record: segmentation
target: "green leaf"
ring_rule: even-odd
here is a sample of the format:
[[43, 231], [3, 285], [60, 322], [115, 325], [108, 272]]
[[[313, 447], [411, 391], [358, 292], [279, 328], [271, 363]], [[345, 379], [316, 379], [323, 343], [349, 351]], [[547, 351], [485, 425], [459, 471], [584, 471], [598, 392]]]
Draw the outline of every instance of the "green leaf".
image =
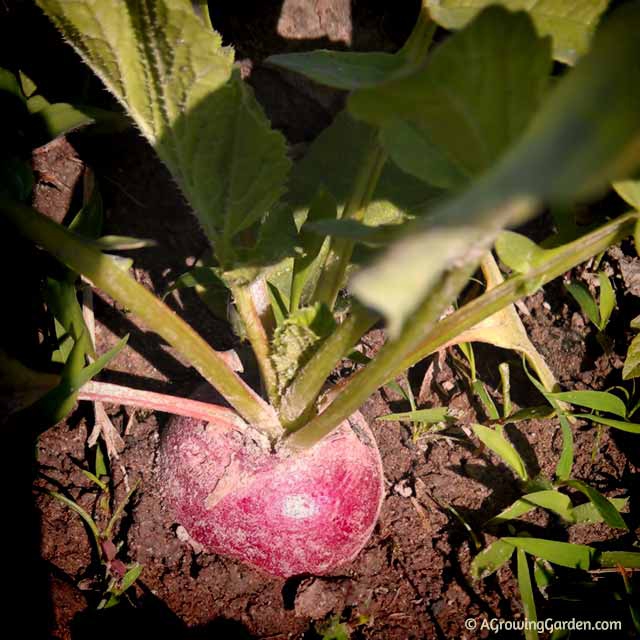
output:
[[[366, 305], [381, 311], [388, 321], [389, 334], [393, 337], [398, 335], [404, 323], [442, 280], [443, 274], [453, 267], [474, 266], [505, 226], [518, 224], [531, 217], [547, 202], [561, 204], [601, 193], [611, 181], [632, 170], [638, 163], [637, 154], [631, 151], [640, 133], [640, 69], [634, 63], [640, 56], [640, 41], [635, 37], [640, 27], [640, 12], [636, 5], [626, 5], [615, 11], [595, 37], [592, 49], [575, 68], [558, 82], [542, 110], [536, 116], [521, 139], [501, 160], [469, 189], [433, 211], [426, 219], [410, 224], [403, 239], [396, 242], [369, 266], [352, 278], [351, 289]], [[373, 110], [377, 110], [371, 99], [367, 104]], [[600, 108], [604, 100], [608, 109]]]
[[611, 315], [616, 305], [616, 296], [610, 281], [604, 272], [599, 272], [598, 274], [600, 286], [599, 305], [600, 325], [600, 330], [604, 331], [609, 321]]
[[564, 285], [566, 289], [579, 305], [583, 312], [592, 323], [599, 329], [601, 324], [600, 312], [597, 303], [586, 286], [580, 282], [569, 282]]
[[[286, 200], [292, 208], [297, 221], [301, 224], [306, 218], [306, 212], [321, 188], [335, 199], [339, 218], [350, 194], [359, 169], [365, 159], [366, 149], [378, 134], [375, 128], [351, 118], [348, 113], [342, 112], [335, 119], [332, 124], [315, 139], [305, 156], [293, 169]], [[364, 222], [371, 225], [398, 223], [410, 217], [424, 214], [441, 195], [441, 191], [402, 171], [392, 162], [386, 162], [366, 212]]]
[[79, 505], [76, 502], [57, 492], [52, 491], [48, 491], [49, 495], [50, 495], [74, 511], [87, 525], [91, 533], [98, 553], [101, 553], [100, 538], [100, 532], [93, 518]]
[[213, 315], [223, 320], [227, 320], [227, 310], [229, 298], [229, 291], [216, 272], [216, 268], [211, 266], [205, 266], [205, 260], [199, 260], [194, 267], [179, 276], [166, 291], [163, 298], [170, 294], [173, 291], [185, 288], [194, 288], [199, 297], [203, 300]]
[[[573, 514], [577, 523], [599, 523], [604, 521], [604, 518], [598, 510], [593, 502], [587, 502], [573, 508]], [[620, 511], [626, 507], [629, 499], [623, 498], [612, 498], [607, 501], [618, 511]]]
[[591, 566], [591, 562], [596, 552], [594, 548], [585, 545], [560, 542], [538, 538], [520, 537], [505, 537], [500, 539], [530, 554], [544, 559], [554, 564], [571, 568], [588, 570]]
[[[304, 226], [300, 231], [299, 240], [303, 254], [293, 260], [290, 301], [290, 311], [296, 311], [304, 303], [310, 303], [323, 263], [321, 253], [325, 239], [313, 232], [309, 233]], [[321, 189], [315, 197], [309, 209], [306, 219], [306, 224], [326, 220], [337, 219], [337, 204], [334, 198], [328, 193]]]
[[[356, 91], [349, 99], [349, 110], [359, 118], [381, 126], [401, 119], [413, 126], [413, 131], [406, 135], [407, 153], [410, 157], [425, 147], [428, 159], [435, 148], [465, 177], [476, 175], [492, 165], [521, 133], [540, 104], [546, 89], [551, 66], [549, 43], [537, 37], [530, 20], [525, 13], [512, 14], [499, 7], [493, 7], [483, 12], [469, 25], [435, 50], [425, 68], [407, 76], [372, 89]], [[396, 139], [393, 157], [406, 170], [410, 164], [399, 162], [398, 143]]]
[[598, 565], [603, 568], [616, 568], [620, 565], [626, 568], [635, 569], [640, 569], [640, 553], [636, 552], [612, 551], [603, 551], [597, 554], [596, 560]]
[[98, 188], [94, 186], [88, 200], [72, 220], [68, 227], [73, 232], [90, 239], [96, 239], [101, 235], [104, 223], [104, 214], [102, 197]]
[[473, 424], [472, 428], [475, 434], [485, 446], [495, 453], [505, 463], [513, 469], [522, 480], [527, 480], [528, 477], [524, 463], [516, 450], [510, 442], [506, 439], [502, 433], [478, 424]]
[[407, 64], [405, 59], [398, 55], [374, 52], [370, 53], [319, 50], [310, 52], [272, 55], [265, 62], [303, 75], [318, 83], [338, 89], [351, 90], [366, 87], [375, 86], [396, 76]]
[[[76, 288], [74, 283], [67, 280], [59, 280], [49, 277], [46, 281], [44, 292], [44, 298], [49, 311], [59, 322], [62, 329], [76, 342], [80, 342], [84, 354], [95, 357], [95, 350], [85, 324], [81, 306], [78, 301]], [[66, 361], [65, 357], [62, 362]]]
[[353, 219], [324, 219], [305, 224], [304, 229], [322, 236], [323, 238], [329, 236], [347, 239], [356, 242], [371, 246], [378, 246], [385, 245], [392, 241], [398, 230], [401, 225], [393, 224], [388, 225], [382, 224], [374, 226], [365, 224]]
[[534, 242], [525, 236], [511, 231], [502, 231], [496, 239], [495, 248], [497, 254], [502, 263], [517, 273], [521, 273], [525, 274], [533, 267], [543, 262], [548, 252], [540, 247]]
[[27, 99], [31, 97], [37, 90], [37, 86], [31, 78], [25, 73], [21, 70], [19, 70], [18, 75], [23, 94]]
[[326, 338], [335, 328], [335, 321], [327, 306], [323, 304], [318, 303], [312, 307], [303, 308], [291, 314], [275, 331], [271, 346], [270, 358], [276, 373], [279, 391], [283, 393], [294, 377], [297, 372], [311, 357], [322, 339]]
[[131, 565], [123, 577], [121, 582], [117, 590], [117, 594], [121, 595], [133, 585], [138, 579], [142, 573], [143, 567], [141, 564], [137, 562]]
[[32, 114], [32, 118], [36, 120], [41, 128], [42, 127], [48, 139], [51, 140], [82, 127], [93, 124], [95, 122], [94, 118], [85, 113], [81, 110], [68, 103], [56, 103], [44, 106]]
[[563, 63], [574, 64], [577, 58], [588, 50], [589, 43], [599, 19], [609, 4], [609, 0], [540, 0], [532, 2], [528, 0], [428, 0], [427, 4], [434, 20], [447, 29], [459, 29], [465, 25], [483, 8], [489, 5], [498, 3], [512, 10], [524, 9], [528, 10], [539, 33], [552, 36], [554, 57]]
[[280, 197], [289, 168], [284, 137], [270, 128], [250, 89], [240, 80], [238, 71], [233, 71], [233, 52], [222, 47], [221, 37], [203, 24], [187, 0], [159, 0], [151, 5], [141, 0], [121, 4], [82, 0], [71, 3], [58, 0], [39, 0], [38, 4], [49, 16], [70, 43], [122, 104], [167, 166], [185, 194], [224, 264], [234, 260], [232, 240], [236, 234], [258, 222]]
[[124, 347], [129, 337], [125, 335], [114, 347], [82, 369], [79, 365], [84, 362], [84, 352], [80, 341], [76, 342], [61, 374], [60, 383], [53, 389], [32, 406], [37, 415], [43, 415], [53, 424], [63, 419], [74, 406], [77, 393], [82, 386], [101, 371]]
[[0, 97], [3, 101], [8, 97], [24, 105], [26, 102], [25, 96], [21, 88], [18, 80], [14, 74], [8, 70], [0, 67]]
[[419, 422], [431, 424], [435, 424], [447, 421], [450, 417], [447, 407], [433, 407], [435, 408], [388, 414], [375, 419], [385, 421], [396, 421]]
[[640, 377], [640, 335], [636, 335], [633, 339], [629, 346], [623, 367], [622, 376], [624, 380], [628, 380], [634, 378]]
[[469, 180], [469, 175], [453, 161], [447, 150], [435, 143], [427, 130], [411, 122], [397, 118], [392, 118], [382, 128], [380, 134], [380, 140], [394, 162], [405, 172], [418, 178], [428, 184], [444, 189], [457, 189], [467, 184]]
[[573, 434], [568, 418], [562, 413], [558, 414], [561, 428], [562, 438], [562, 448], [560, 456], [556, 465], [555, 476], [560, 480], [566, 480], [570, 478], [574, 460], [574, 453]]
[[585, 390], [583, 391], [574, 391], [547, 393], [548, 398], [595, 410], [613, 414], [622, 418], [626, 417], [626, 407], [623, 401], [617, 396], [611, 393], [598, 391]]
[[552, 566], [547, 562], [537, 557], [534, 562], [534, 577], [536, 585], [543, 596], [547, 597], [547, 589], [551, 584], [555, 576]]
[[517, 573], [518, 585], [525, 615], [525, 621], [534, 624], [531, 626], [527, 626], [524, 633], [526, 640], [537, 640], [539, 636], [535, 627], [537, 620], [537, 615], [528, 561], [525, 553], [521, 548], [517, 548]]
[[509, 561], [515, 549], [515, 547], [502, 539], [498, 539], [485, 549], [475, 556], [471, 564], [471, 575], [476, 580], [485, 578], [492, 574]]
[[582, 492], [590, 500], [607, 524], [612, 527], [628, 530], [626, 523], [620, 514], [607, 498], [594, 488], [587, 484], [579, 480], [571, 479], [573, 480], [566, 480], [563, 484]]
[[623, 431], [636, 434], [640, 434], [640, 424], [621, 420], [617, 420], [594, 415], [592, 414], [574, 414], [575, 419], [576, 418], [588, 420], [598, 424], [614, 428]]
[[618, 194], [630, 205], [636, 209], [640, 209], [640, 180], [626, 180], [614, 183], [613, 187]]
[[557, 514], [568, 522], [574, 522], [574, 517], [572, 511], [572, 504], [569, 498], [565, 495], [555, 490], [545, 490], [527, 494], [517, 500], [509, 507], [490, 520], [491, 523], [498, 523], [517, 518], [538, 507], [546, 509]]
[[477, 397], [479, 398], [487, 414], [490, 419], [496, 421], [500, 419], [500, 415], [492, 398], [489, 394], [483, 382], [477, 379], [472, 382], [472, 388]]

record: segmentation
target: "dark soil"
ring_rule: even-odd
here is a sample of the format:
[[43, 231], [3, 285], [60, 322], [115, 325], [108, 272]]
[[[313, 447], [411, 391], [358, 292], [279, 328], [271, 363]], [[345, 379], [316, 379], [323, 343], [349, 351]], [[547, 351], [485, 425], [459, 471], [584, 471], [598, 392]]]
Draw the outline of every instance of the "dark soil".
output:
[[[422, 406], [448, 405], [457, 418], [444, 437], [424, 437], [415, 442], [407, 425], [375, 421], [379, 415], [408, 408], [401, 398], [385, 387], [362, 408], [380, 445], [388, 492], [375, 534], [357, 559], [330, 576], [274, 579], [234, 561], [192, 548], [166, 511], [155, 484], [155, 461], [165, 416], [107, 407], [125, 443], [111, 469], [116, 505], [136, 481], [141, 481], [116, 534], [121, 558], [145, 567], [128, 601], [108, 611], [95, 611], [100, 596], [94, 589], [98, 569], [88, 532], [77, 515], [41, 490], [53, 488], [64, 493], [100, 520], [105, 518], [95, 486], [82, 473], [96, 456], [86, 443], [94, 422], [90, 404], [80, 405], [68, 420], [42, 433], [37, 440], [35, 469], [29, 464], [32, 450], [22, 435], [8, 441], [17, 460], [27, 464], [14, 476], [8, 511], [28, 498], [25, 489], [35, 476], [34, 510], [18, 524], [16, 549], [39, 556], [22, 597], [29, 599], [37, 637], [91, 639], [124, 637], [213, 638], [314, 638], [333, 616], [348, 624], [354, 638], [396, 639], [489, 637], [490, 631], [466, 631], [464, 619], [523, 619], [517, 584], [509, 565], [485, 581], [473, 582], [468, 567], [478, 548], [494, 539], [481, 525], [522, 494], [514, 474], [468, 435], [468, 425], [487, 418], [447, 351], [412, 369], [408, 378]], [[269, 53], [325, 47], [395, 50], [409, 30], [416, 7], [390, 9], [387, 3], [288, 0], [282, 3], [217, 3], [211, 18], [244, 61], [259, 100], [293, 145], [307, 143], [332, 120], [344, 97], [260, 64]], [[75, 184], [78, 160], [94, 169], [106, 205], [107, 233], [153, 238], [159, 245], [134, 253], [137, 279], [159, 294], [201, 254], [207, 244], [164, 168], [135, 131], [92, 138], [79, 132], [55, 147], [70, 164], [62, 166]], [[639, 312], [637, 284], [638, 261], [631, 246], [610, 249], [602, 264], [613, 275], [619, 300], [603, 347], [558, 280], [526, 300], [520, 310], [532, 338], [565, 388], [604, 389], [621, 381], [620, 369], [630, 339], [629, 320]], [[611, 549], [633, 549], [639, 531], [637, 495], [640, 467], [637, 437], [581, 424], [575, 426], [576, 462], [573, 475], [592, 484], [608, 496], [630, 496], [629, 534], [600, 525], [567, 527], [538, 511], [524, 518], [529, 533]], [[197, 374], [153, 334], [149, 334], [111, 300], [96, 291], [97, 347], [101, 353], [129, 332], [129, 345], [101, 376], [103, 380], [174, 394], [187, 394], [200, 383]], [[625, 631], [596, 637], [634, 637], [627, 607], [612, 597], [623, 585], [616, 573], [591, 576], [559, 571], [559, 587], [538, 602], [540, 618], [622, 619]], [[17, 60], [53, 99], [70, 99], [46, 72], [58, 63], [63, 85], [76, 86], [69, 78], [87, 78], [87, 72], [63, 47], [47, 24], [27, 4], [17, 3], [5, 16], [16, 34], [28, 24], [40, 43], [37, 50], [25, 43], [3, 52], [8, 64]], [[533, 474], [552, 475], [561, 445], [556, 421], [532, 420], [507, 429]], [[542, 404], [513, 354], [478, 345], [476, 352], [480, 376], [498, 399], [498, 362], [513, 361], [514, 399], [519, 406]], [[245, 353], [225, 324], [213, 317], [195, 296], [188, 292], [169, 297], [169, 303], [219, 350], [234, 347]], [[71, 198], [46, 170], [48, 153], [37, 152], [40, 200], [68, 208]], [[375, 352], [383, 338], [378, 329], [364, 338], [365, 352]], [[109, 101], [88, 79], [90, 96], [109, 105]], [[522, 637], [505, 631], [500, 637]]]

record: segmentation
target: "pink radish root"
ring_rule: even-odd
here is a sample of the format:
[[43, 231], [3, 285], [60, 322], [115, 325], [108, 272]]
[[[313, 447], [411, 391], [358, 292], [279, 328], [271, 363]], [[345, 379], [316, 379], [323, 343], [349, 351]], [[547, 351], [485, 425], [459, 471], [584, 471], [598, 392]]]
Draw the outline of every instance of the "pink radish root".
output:
[[273, 453], [265, 437], [249, 427], [223, 420], [204, 422], [192, 418], [176, 417], [170, 420], [161, 445], [159, 474], [165, 497], [176, 518], [194, 540], [212, 552], [236, 558], [277, 576], [287, 577], [303, 573], [324, 574], [355, 558], [370, 537], [379, 514], [384, 492], [381, 460], [373, 435], [360, 413], [356, 413], [335, 431], [308, 450], [294, 452], [283, 446]]

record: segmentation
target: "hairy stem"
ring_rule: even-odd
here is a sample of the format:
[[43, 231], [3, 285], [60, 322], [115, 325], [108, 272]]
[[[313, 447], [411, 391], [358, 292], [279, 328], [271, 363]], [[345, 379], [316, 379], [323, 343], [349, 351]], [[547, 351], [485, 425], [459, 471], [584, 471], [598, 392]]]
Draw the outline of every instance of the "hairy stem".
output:
[[469, 264], [447, 274], [436, 291], [422, 302], [397, 338], [386, 343], [374, 359], [365, 368], [357, 378], [357, 384], [349, 384], [342, 388], [340, 393], [326, 409], [303, 427], [288, 437], [287, 442], [293, 448], [309, 448], [329, 433], [364, 403], [372, 393], [388, 379], [388, 374], [399, 366], [406, 354], [414, 349], [424, 334], [425, 326], [432, 327], [437, 321], [442, 311], [460, 292], [475, 269], [475, 264]]
[[272, 405], [277, 406], [279, 399], [276, 374], [269, 357], [270, 353], [269, 340], [249, 286], [233, 286], [231, 290], [237, 310], [243, 322], [246, 333], [256, 358], [265, 390]]
[[281, 429], [274, 410], [257, 395], [232, 369], [224, 357], [216, 351], [180, 317], [132, 277], [110, 256], [103, 254], [81, 238], [29, 207], [0, 196], [0, 212], [17, 227], [20, 233], [44, 248], [64, 264], [86, 277], [93, 285], [102, 290], [139, 317], [150, 330], [154, 331], [180, 352], [224, 397], [238, 412], [243, 418], [272, 437], [279, 435]]
[[377, 316], [360, 305], [355, 304], [352, 312], [333, 334], [326, 339], [320, 348], [302, 368], [297, 374], [294, 380], [286, 391], [282, 399], [279, 412], [282, 423], [285, 428], [292, 431], [299, 427], [309, 416], [314, 408], [316, 399], [324, 386], [329, 375], [339, 360], [344, 357], [366, 331], [375, 323]]
[[[415, 328], [402, 333], [398, 339], [385, 345], [376, 358], [342, 385], [338, 396], [326, 410], [288, 438], [290, 445], [294, 447], [308, 448], [331, 431], [352, 413], [358, 409], [375, 390], [447, 343], [463, 332], [510, 304], [531, 293], [532, 282], [536, 289], [632, 234], [640, 215], [637, 211], [619, 217], [588, 234], [559, 248], [545, 263], [531, 269], [528, 273], [517, 275], [480, 296], [450, 315], [434, 323], [430, 316], [461, 283], [456, 279], [443, 285], [438, 293], [439, 300], [432, 298], [424, 303], [409, 324]], [[411, 342], [416, 333], [422, 333], [422, 337], [414, 341], [418, 344], [402, 354], [403, 346]], [[472, 274], [465, 272], [464, 281]], [[450, 274], [446, 280], [450, 280], [456, 274]]]

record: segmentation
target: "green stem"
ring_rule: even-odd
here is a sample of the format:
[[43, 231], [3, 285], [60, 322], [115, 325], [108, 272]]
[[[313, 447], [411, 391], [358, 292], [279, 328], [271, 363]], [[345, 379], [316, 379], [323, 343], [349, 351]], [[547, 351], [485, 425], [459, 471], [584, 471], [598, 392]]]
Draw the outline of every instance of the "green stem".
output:
[[[372, 198], [387, 157], [378, 140], [377, 130], [368, 145], [351, 194], [344, 207], [341, 218], [362, 221], [369, 203]], [[348, 239], [332, 238], [322, 274], [317, 286], [315, 296], [316, 300], [326, 303], [330, 309], [334, 307], [338, 294], [343, 285], [354, 247], [354, 242]], [[408, 65], [418, 65], [424, 62], [435, 32], [436, 25], [431, 19], [425, 0], [424, 0], [416, 24], [406, 43], [398, 54], [406, 59]]]
[[246, 333], [256, 358], [264, 386], [271, 404], [275, 407], [279, 401], [276, 373], [269, 358], [270, 351], [269, 340], [254, 301], [251, 290], [248, 286], [236, 286], [231, 288], [237, 310], [243, 322]]
[[[364, 160], [360, 167], [352, 192], [342, 212], [341, 218], [348, 219], [363, 220], [367, 208], [375, 189], [387, 156], [378, 143], [377, 130], [368, 145]], [[350, 262], [355, 242], [342, 238], [331, 238], [329, 249], [321, 276], [316, 288], [314, 297], [317, 301], [325, 303], [330, 309], [334, 307], [338, 294], [344, 283], [347, 268]]]
[[412, 63], [420, 63], [424, 61], [427, 54], [437, 27], [436, 23], [432, 20], [428, 9], [427, 0], [423, 0], [420, 12], [415, 27], [399, 53]]
[[415, 348], [424, 335], [425, 326], [431, 326], [436, 323], [442, 311], [460, 292], [475, 269], [475, 264], [469, 264], [447, 274], [436, 291], [422, 302], [397, 338], [386, 343], [373, 361], [371, 361], [357, 378], [357, 384], [348, 384], [325, 410], [300, 429], [287, 438], [287, 442], [293, 448], [309, 448], [329, 433], [363, 404], [373, 392], [387, 380], [389, 372], [397, 368], [406, 354]]
[[300, 426], [309, 416], [314, 408], [316, 400], [331, 372], [340, 358], [344, 357], [366, 331], [375, 323], [377, 316], [360, 305], [354, 304], [354, 308], [349, 316], [332, 335], [327, 338], [319, 349], [297, 374], [294, 380], [287, 390], [282, 399], [279, 410], [280, 418], [285, 429], [293, 431]]
[[640, 215], [637, 211], [624, 215], [579, 239], [561, 247], [542, 265], [533, 268], [526, 274], [517, 275], [472, 301], [444, 319], [436, 321], [444, 305], [456, 296], [471, 275], [471, 268], [449, 274], [437, 292], [423, 303], [410, 322], [397, 339], [386, 344], [371, 363], [351, 377], [335, 400], [324, 411], [287, 439], [292, 447], [309, 448], [330, 432], [361, 406], [375, 390], [447, 343], [458, 335], [506, 306], [531, 293], [530, 284], [535, 283], [536, 288], [545, 284], [633, 233], [635, 224]]
[[241, 416], [255, 427], [274, 437], [278, 436], [281, 430], [274, 410], [257, 395], [231, 368], [223, 355], [216, 351], [182, 319], [119, 266], [113, 258], [87, 245], [85, 241], [31, 208], [0, 196], [0, 211], [16, 226], [20, 233], [31, 239], [73, 270], [83, 275], [96, 286], [138, 316], [148, 328], [162, 337], [170, 344], [219, 391]]
[[511, 277], [507, 281], [473, 300], [439, 322], [435, 330], [426, 336], [417, 348], [411, 354], [407, 355], [397, 369], [390, 373], [389, 379], [392, 379], [453, 339], [460, 333], [469, 329], [506, 306], [531, 293], [528, 284], [535, 283], [537, 289], [632, 234], [636, 222], [640, 216], [639, 212], [631, 212], [621, 216], [586, 235], [572, 242], [559, 247], [556, 254], [543, 264], [533, 268], [529, 272]]

